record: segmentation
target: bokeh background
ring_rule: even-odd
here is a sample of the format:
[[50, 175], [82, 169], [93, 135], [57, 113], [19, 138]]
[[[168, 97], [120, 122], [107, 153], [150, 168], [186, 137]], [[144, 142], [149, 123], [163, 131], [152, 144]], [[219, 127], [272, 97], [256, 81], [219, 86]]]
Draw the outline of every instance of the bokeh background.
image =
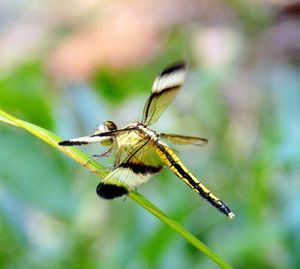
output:
[[[113, 120], [120, 126], [140, 120], [143, 107], [156, 74], [165, 66], [179, 59], [185, 58], [190, 66], [184, 88], [154, 128], [161, 132], [203, 136], [209, 139], [207, 147], [176, 146], [182, 160], [213, 192], [224, 200], [237, 216], [231, 222], [194, 193], [167, 170], [139, 188], [140, 192], [198, 237], [235, 268], [300, 268], [300, 74], [299, 70], [300, 50], [300, 2], [289, 0], [185, 0], [162, 0], [158, 2], [149, 0], [80, 0], [61, 1], [14, 0], [0, 2], [0, 108], [13, 115], [53, 131], [65, 139], [90, 134], [96, 125], [106, 120]], [[99, 178], [67, 157], [22, 130], [0, 123], [0, 268], [114, 268], [216, 268], [216, 265], [128, 198], [109, 201], [99, 199], [95, 191]], [[96, 144], [80, 148], [90, 154], [102, 153], [105, 149]], [[112, 159], [101, 160], [108, 168]]]

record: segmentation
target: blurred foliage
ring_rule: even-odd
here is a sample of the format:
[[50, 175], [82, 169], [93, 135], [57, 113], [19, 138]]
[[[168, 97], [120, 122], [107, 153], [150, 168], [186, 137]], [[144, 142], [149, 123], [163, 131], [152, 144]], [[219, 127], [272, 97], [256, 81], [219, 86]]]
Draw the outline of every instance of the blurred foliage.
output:
[[29, 120], [43, 125], [50, 128], [52, 127], [52, 119], [50, 110], [51, 102], [51, 87], [48, 82], [42, 69], [42, 63], [27, 63], [16, 67], [12, 72], [4, 76], [0, 81], [0, 106], [4, 109], [8, 109], [28, 118]]
[[118, 70], [111, 68], [101, 69], [97, 70], [93, 76], [92, 84], [96, 90], [100, 93], [101, 97], [107, 98], [111, 102], [117, 103], [129, 97], [128, 94], [149, 93], [154, 77], [158, 74], [158, 70], [162, 70], [166, 65], [166, 63], [172, 63], [177, 60], [185, 59], [187, 55], [183, 55], [183, 51], [188, 47], [187, 34], [179, 26], [169, 33], [168, 40], [164, 47], [155, 58], [150, 60], [147, 62], [122, 70]]
[[[210, 140], [206, 148], [176, 147], [184, 163], [218, 196], [227, 203], [236, 215], [235, 221], [228, 221], [212, 207], [198, 197], [166, 170], [138, 190], [203, 241], [222, 257], [236, 268], [300, 268], [299, 250], [300, 246], [300, 197], [299, 193], [300, 185], [300, 124], [300, 76], [299, 57], [290, 59], [288, 54], [268, 54], [278, 42], [262, 42], [263, 37], [270, 36], [269, 30], [277, 23], [274, 8], [265, 4], [260, 10], [258, 5], [248, 1], [249, 10], [239, 1], [228, 1], [229, 5], [236, 15], [229, 25], [240, 37], [240, 50], [233, 61], [213, 66], [206, 65], [205, 59], [197, 54], [192, 35], [198, 23], [194, 21], [192, 26], [181, 25], [163, 33], [166, 41], [158, 53], [150, 59], [120, 70], [109, 67], [96, 70], [91, 83], [75, 81], [55, 84], [46, 74], [44, 66], [46, 55], [17, 64], [0, 75], [0, 107], [14, 115], [49, 129], [66, 138], [90, 134], [99, 122], [111, 119], [122, 125], [140, 119], [143, 105], [154, 78], [161, 68], [179, 58], [186, 58], [191, 63], [185, 88], [158, 122], [157, 129], [161, 131], [203, 136]], [[98, 180], [95, 176], [35, 138], [13, 127], [0, 123], [0, 268], [156, 268], [216, 268], [210, 261], [129, 199], [108, 201], [98, 199], [95, 192]], [[95, 145], [82, 148], [91, 154], [106, 150]], [[207, 58], [214, 57], [212, 49]], [[108, 164], [110, 160], [99, 160]]]

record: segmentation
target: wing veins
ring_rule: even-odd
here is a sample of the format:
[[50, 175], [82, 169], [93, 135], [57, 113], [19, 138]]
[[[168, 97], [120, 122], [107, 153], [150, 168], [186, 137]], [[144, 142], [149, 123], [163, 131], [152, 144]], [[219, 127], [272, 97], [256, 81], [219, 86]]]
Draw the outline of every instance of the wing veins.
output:
[[175, 144], [179, 144], [184, 145], [191, 144], [199, 146], [207, 145], [208, 141], [206, 138], [190, 136], [182, 135], [170, 134], [160, 133], [160, 137], [169, 141], [170, 141]]
[[177, 94], [184, 80], [185, 76], [185, 69], [186, 67], [184, 61], [173, 64], [167, 67], [158, 75], [153, 84], [151, 94], [148, 98], [145, 104], [143, 113], [143, 117], [142, 122], [148, 125], [155, 123], [168, 106], [173, 100]]

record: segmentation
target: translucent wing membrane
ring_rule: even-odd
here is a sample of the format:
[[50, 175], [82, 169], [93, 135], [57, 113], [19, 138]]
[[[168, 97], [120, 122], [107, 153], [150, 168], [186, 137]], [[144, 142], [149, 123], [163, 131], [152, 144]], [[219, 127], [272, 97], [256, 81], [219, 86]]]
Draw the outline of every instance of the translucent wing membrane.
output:
[[132, 147], [126, 147], [126, 145], [122, 147], [122, 151], [127, 152], [127, 155], [123, 161], [109, 174], [104, 178], [102, 182], [98, 185], [97, 190], [97, 194], [101, 197], [107, 199], [112, 199], [123, 195], [127, 193], [142, 184], [148, 181], [155, 173], [159, 172], [162, 168], [163, 163], [155, 152], [155, 148], [150, 144], [153, 143], [150, 139], [142, 139]]
[[95, 143], [99, 142], [103, 142], [107, 140], [111, 139], [111, 136], [103, 136], [93, 135], [91, 136], [85, 136], [72, 139], [59, 142], [58, 144], [61, 146], [66, 146], [81, 145]]
[[107, 132], [97, 134], [88, 136], [86, 136], [75, 138], [68, 140], [62, 141], [58, 143], [61, 146], [66, 146], [81, 145], [95, 143], [100, 142], [104, 143], [112, 138], [117, 137], [118, 135], [126, 133], [130, 131], [135, 130], [135, 128], [126, 128], [124, 129], [123, 129]]
[[183, 84], [186, 73], [186, 65], [183, 61], [172, 65], [164, 69], [154, 82], [152, 89], [152, 93], [146, 102], [143, 113], [143, 117], [142, 122], [147, 125], [150, 125], [156, 122], [167, 107], [173, 100], [177, 94], [182, 84]]
[[200, 146], [206, 145], [208, 142], [208, 140], [204, 138], [190, 136], [178, 135], [172, 134], [168, 134], [160, 133], [160, 137], [163, 139], [167, 140], [175, 144], [179, 144], [184, 145], [191, 144], [195, 145]]
[[[164, 166], [168, 166], [171, 171], [198, 194], [221, 212], [226, 215], [231, 219], [235, 216], [228, 207], [217, 197], [210, 191], [195, 177], [191, 173], [182, 163], [176, 155], [173, 150], [161, 142], [155, 142], [150, 139], [141, 139], [127, 155], [124, 161], [120, 164], [97, 186], [97, 194], [103, 198], [110, 199], [124, 195], [133, 189], [146, 182], [156, 173], [160, 171]], [[126, 147], [123, 151], [127, 152]]]

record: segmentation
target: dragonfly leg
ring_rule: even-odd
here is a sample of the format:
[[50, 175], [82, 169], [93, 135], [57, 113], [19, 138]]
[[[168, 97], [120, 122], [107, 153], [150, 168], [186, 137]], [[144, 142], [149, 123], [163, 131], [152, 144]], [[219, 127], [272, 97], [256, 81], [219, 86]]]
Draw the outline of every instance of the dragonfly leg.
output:
[[112, 154], [113, 148], [114, 147], [110, 147], [107, 151], [101, 154], [95, 154], [90, 157], [89, 158], [88, 160], [84, 165], [85, 168], [86, 166], [91, 160], [104, 157], [108, 157]]

